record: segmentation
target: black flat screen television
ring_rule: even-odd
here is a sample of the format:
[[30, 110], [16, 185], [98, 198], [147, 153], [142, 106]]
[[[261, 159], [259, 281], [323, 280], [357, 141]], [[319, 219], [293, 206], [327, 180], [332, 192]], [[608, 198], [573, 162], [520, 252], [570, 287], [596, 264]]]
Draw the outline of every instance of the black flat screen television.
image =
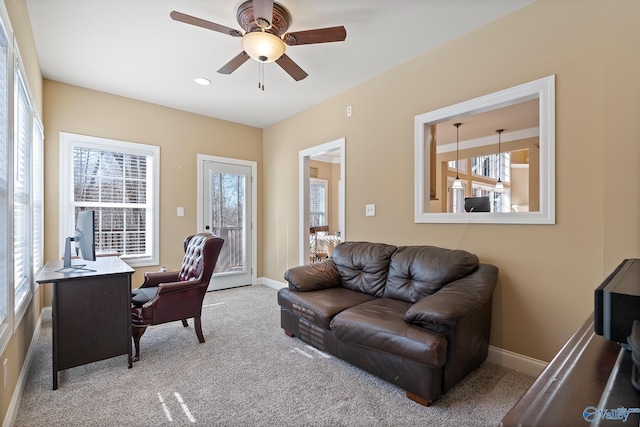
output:
[[464, 208], [466, 212], [490, 212], [490, 200], [488, 196], [486, 197], [465, 197], [465, 203]]
[[72, 271], [76, 270], [95, 271], [86, 267], [86, 264], [73, 264], [71, 257], [71, 242], [75, 242], [75, 256], [81, 256], [84, 261], [96, 261], [95, 246], [95, 211], [91, 210], [79, 211], [76, 221], [75, 234], [66, 238], [63, 262], [63, 267], [57, 271]]

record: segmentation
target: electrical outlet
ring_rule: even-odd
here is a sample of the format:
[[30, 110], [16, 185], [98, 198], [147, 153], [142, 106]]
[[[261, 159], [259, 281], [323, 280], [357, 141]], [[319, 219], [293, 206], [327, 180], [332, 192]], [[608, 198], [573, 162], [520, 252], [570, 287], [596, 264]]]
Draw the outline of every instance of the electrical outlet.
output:
[[177, 216], [179, 217], [183, 217], [184, 215], [184, 207], [177, 207]]
[[366, 204], [365, 207], [365, 216], [375, 216], [375, 204]]
[[352, 115], [352, 106], [348, 106], [346, 111], [347, 115], [347, 117], [351, 117]]

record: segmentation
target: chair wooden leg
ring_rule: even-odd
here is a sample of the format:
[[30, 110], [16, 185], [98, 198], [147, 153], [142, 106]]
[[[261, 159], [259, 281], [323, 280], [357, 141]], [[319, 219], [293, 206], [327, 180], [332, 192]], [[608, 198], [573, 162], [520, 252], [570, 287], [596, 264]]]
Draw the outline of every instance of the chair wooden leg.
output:
[[188, 327], [188, 324], [187, 319], [182, 319], [182, 323], [184, 327]]
[[139, 360], [140, 356], [140, 339], [146, 330], [147, 326], [135, 326], [135, 324], [132, 328], [132, 335], [134, 343], [135, 350], [135, 354], [132, 361], [136, 362]]
[[201, 319], [199, 315], [198, 317], [194, 317], [194, 326], [198, 339], [200, 343], [204, 343], [206, 339], [204, 339], [201, 327]]

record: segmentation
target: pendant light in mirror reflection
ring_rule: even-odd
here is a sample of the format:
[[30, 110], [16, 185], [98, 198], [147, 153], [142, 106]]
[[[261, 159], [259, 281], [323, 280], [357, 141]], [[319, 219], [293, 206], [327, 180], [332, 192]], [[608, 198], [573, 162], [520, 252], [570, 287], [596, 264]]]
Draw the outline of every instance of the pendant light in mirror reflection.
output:
[[461, 123], [455, 123], [452, 125], [456, 127], [456, 177], [454, 181], [453, 182], [452, 189], [463, 189], [462, 182], [459, 177], [459, 156], [458, 158], [459, 152], [459, 127], [463, 124]]
[[498, 178], [495, 187], [495, 191], [498, 192], [503, 192], [504, 190], [504, 185], [501, 179], [502, 167], [501, 143], [501, 137], [502, 131], [503, 133], [505, 129], [497, 129], [496, 131], [498, 134], [498, 175], [497, 173]]

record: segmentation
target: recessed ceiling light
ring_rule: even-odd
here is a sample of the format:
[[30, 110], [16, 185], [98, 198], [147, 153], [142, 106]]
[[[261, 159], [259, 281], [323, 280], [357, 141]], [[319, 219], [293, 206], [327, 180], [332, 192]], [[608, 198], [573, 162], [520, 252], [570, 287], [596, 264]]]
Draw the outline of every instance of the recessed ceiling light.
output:
[[198, 77], [193, 80], [198, 84], [203, 85], [208, 85], [212, 82], [208, 79], [203, 77]]

